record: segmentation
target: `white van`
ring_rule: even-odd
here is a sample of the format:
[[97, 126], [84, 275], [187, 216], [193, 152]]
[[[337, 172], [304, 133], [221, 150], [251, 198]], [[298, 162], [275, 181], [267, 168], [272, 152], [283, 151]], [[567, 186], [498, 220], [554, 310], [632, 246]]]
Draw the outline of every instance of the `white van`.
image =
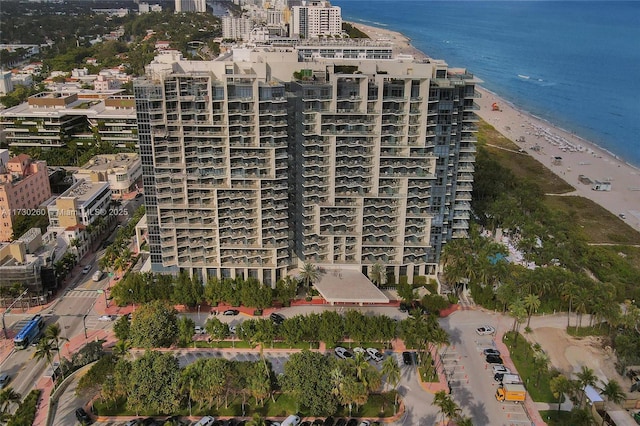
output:
[[103, 276], [103, 272], [99, 270], [98, 270], [93, 274], [92, 279], [95, 282], [97, 282], [101, 280]]
[[295, 426], [299, 425], [301, 420], [299, 416], [293, 415], [289, 415], [281, 424], [281, 426]]
[[204, 417], [200, 419], [197, 423], [194, 424], [194, 426], [210, 426], [214, 424], [215, 422], [215, 418], [210, 416], [204, 416]]

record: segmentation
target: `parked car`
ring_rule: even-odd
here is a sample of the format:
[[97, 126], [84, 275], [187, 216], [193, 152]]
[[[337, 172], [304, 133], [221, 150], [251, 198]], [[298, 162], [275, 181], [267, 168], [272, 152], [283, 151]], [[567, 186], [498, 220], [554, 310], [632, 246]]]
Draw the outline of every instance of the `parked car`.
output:
[[381, 352], [374, 348], [367, 348], [366, 351], [370, 358], [377, 362], [379, 362], [383, 360], [383, 355]]
[[300, 426], [311, 426], [311, 422], [309, 421], [305, 421], [301, 423]]
[[229, 333], [235, 335], [237, 330], [236, 326], [229, 326]]
[[494, 376], [496, 374], [511, 374], [511, 370], [503, 365], [492, 365], [494, 366], [492, 368]]
[[321, 419], [317, 419], [312, 422], [312, 426], [322, 426], [324, 425], [324, 421]]
[[476, 330], [477, 334], [482, 335], [487, 335], [494, 334], [495, 332], [495, 328], [491, 326], [487, 325], [483, 325], [485, 326], [478, 327]]
[[143, 196], [143, 194], [141, 193], [137, 193], [135, 197], [135, 198], [139, 198]]
[[82, 274], [86, 274], [85, 275], [91, 271], [92, 267], [92, 265], [86, 265], [82, 270]]
[[341, 418], [336, 421], [335, 426], [346, 426], [347, 422], [347, 420], [343, 418]]
[[361, 353], [367, 361], [371, 358], [364, 348], [360, 347], [353, 348], [353, 350], [354, 354]]
[[300, 417], [296, 415], [289, 415], [281, 424], [281, 426], [296, 426], [300, 424]]
[[195, 334], [205, 334], [206, 332], [205, 328], [200, 326], [195, 326], [194, 331]]
[[215, 422], [215, 418], [210, 416], [203, 416], [197, 423], [196, 422], [194, 426], [213, 426], [214, 422]]
[[133, 419], [128, 421], [123, 425], [126, 426], [138, 426], [140, 421], [140, 419]]
[[331, 416], [330, 416], [326, 418], [323, 423], [323, 426], [334, 426], [335, 422], [334, 418]]
[[285, 320], [286, 319], [282, 314], [276, 313], [275, 312], [270, 314], [270, 319], [277, 325], [278, 325], [282, 324]]
[[358, 426], [358, 420], [353, 418], [347, 422], [346, 426]]
[[501, 357], [499, 356], [493, 355], [489, 355], [487, 356], [486, 357], [486, 362], [490, 364], [503, 364], [503, 361]]
[[486, 356], [491, 355], [498, 356], [502, 355], [501, 354], [498, 350], [490, 348], [487, 348], [483, 350], [483, 354]]
[[411, 352], [403, 352], [402, 355], [403, 363], [406, 365], [413, 365], [413, 356]]
[[115, 318], [113, 316], [109, 315], [103, 315], [98, 318], [99, 321], [113, 321]]
[[353, 354], [346, 349], [342, 347], [336, 347], [334, 350], [336, 356], [342, 359], [348, 359], [353, 358]]
[[1, 374], [0, 375], [0, 389], [3, 389], [7, 385], [10, 380], [10, 376], [8, 374], [4, 373], [3, 373]]
[[360, 422], [359, 426], [369, 426], [371, 425], [370, 421], [366, 420], [364, 420]]
[[104, 274], [102, 271], [98, 270], [96, 271], [95, 271], [92, 277], [92, 281], [97, 282], [101, 281], [104, 275]]
[[75, 410], [75, 414], [76, 418], [81, 425], [89, 425], [93, 423], [93, 421], [91, 418], [82, 407]]
[[229, 309], [231, 310], [225, 310], [223, 313], [224, 316], [235, 316], [239, 314], [239, 310], [233, 309]]

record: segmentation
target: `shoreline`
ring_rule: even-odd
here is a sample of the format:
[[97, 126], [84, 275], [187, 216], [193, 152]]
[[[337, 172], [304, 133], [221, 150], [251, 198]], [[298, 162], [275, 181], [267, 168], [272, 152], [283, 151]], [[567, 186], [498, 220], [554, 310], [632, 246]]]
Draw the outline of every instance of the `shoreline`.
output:
[[[640, 168], [628, 162], [594, 142], [587, 140], [548, 121], [519, 108], [499, 95], [485, 88], [481, 85], [476, 85], [476, 90], [480, 95], [475, 102], [480, 108], [476, 114], [519, 147], [522, 153], [531, 156], [575, 189], [575, 191], [563, 195], [576, 195], [592, 200], [616, 216], [625, 223], [640, 232]], [[370, 36], [372, 40], [383, 39], [393, 45], [394, 54], [412, 54], [416, 60], [430, 57], [412, 45], [409, 39], [401, 33], [393, 30], [355, 22], [348, 22], [352, 25]], [[597, 181], [611, 183], [609, 191], [593, 190]], [[500, 110], [494, 111], [492, 107], [495, 102]]]

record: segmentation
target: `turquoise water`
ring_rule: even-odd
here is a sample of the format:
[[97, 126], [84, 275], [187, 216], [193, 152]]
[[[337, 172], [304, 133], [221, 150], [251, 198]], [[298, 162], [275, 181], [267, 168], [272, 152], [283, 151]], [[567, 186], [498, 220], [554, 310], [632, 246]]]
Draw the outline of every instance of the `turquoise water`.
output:
[[518, 107], [595, 143], [633, 164], [640, 166], [640, 1], [478, 1], [336, 0], [331, 3], [340, 7], [345, 20], [380, 26], [402, 32], [411, 39], [413, 44], [431, 57], [446, 60], [450, 66], [466, 68], [484, 81], [483, 86], [511, 102]]

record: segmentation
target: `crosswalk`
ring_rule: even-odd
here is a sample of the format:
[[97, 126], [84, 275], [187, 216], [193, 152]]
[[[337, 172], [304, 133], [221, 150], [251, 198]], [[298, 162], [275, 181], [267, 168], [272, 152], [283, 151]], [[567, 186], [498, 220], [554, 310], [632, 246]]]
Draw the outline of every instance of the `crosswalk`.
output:
[[96, 298], [98, 295], [96, 291], [97, 290], [91, 290], [73, 289], [75, 290], [70, 290], [65, 293], [64, 297], [77, 298]]

